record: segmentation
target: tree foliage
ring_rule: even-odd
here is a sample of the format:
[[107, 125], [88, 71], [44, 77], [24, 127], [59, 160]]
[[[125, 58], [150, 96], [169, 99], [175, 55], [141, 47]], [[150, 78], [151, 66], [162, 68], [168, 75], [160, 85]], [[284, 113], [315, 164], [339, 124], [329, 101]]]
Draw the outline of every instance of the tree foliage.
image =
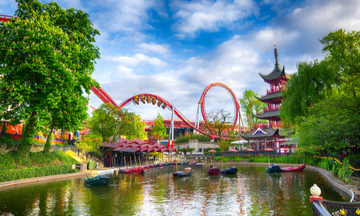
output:
[[96, 134], [90, 133], [91, 134], [86, 134], [81, 141], [79, 141], [76, 143], [77, 147], [78, 148], [82, 150], [83, 152], [88, 153], [93, 153], [97, 156], [100, 156], [101, 154], [100, 148], [102, 143], [102, 137]]
[[166, 135], [166, 128], [163, 123], [164, 120], [160, 114], [159, 112], [158, 114], [154, 121], [153, 128], [151, 131], [151, 134], [157, 138], [159, 142], [159, 139], [165, 137]]
[[125, 109], [119, 108], [111, 104], [102, 104], [99, 108], [93, 111], [93, 115], [88, 122], [91, 133], [95, 134], [99, 134], [102, 138], [103, 142], [113, 141], [109, 138], [117, 138], [121, 136], [125, 136], [129, 139], [140, 138], [144, 138], [144, 123], [140, 122], [140, 117], [133, 113]]
[[301, 147], [306, 149], [305, 150], [314, 154], [320, 150], [330, 153], [334, 153], [343, 150], [352, 143], [353, 144], [359, 143], [360, 125], [360, 117], [352, 107], [358, 102], [351, 97], [345, 95], [333, 93], [331, 97], [325, 99], [315, 104], [309, 108], [309, 113], [306, 117], [302, 117], [301, 122], [298, 128], [297, 132], [300, 142]]
[[231, 130], [233, 126], [231, 120], [231, 113], [225, 112], [224, 108], [220, 110], [215, 112], [213, 111], [207, 114], [208, 122], [209, 123], [204, 124], [205, 129], [212, 135], [215, 135], [219, 137], [219, 141], [220, 139], [221, 141], [223, 136], [228, 136], [231, 132]]
[[247, 116], [244, 116], [246, 120], [247, 124], [249, 128], [252, 128], [254, 124], [262, 122], [262, 120], [256, 118], [255, 116], [261, 111], [268, 106], [267, 105], [267, 104], [262, 102], [257, 99], [257, 97], [259, 97], [257, 93], [255, 93], [251, 90], [245, 90], [243, 94], [243, 98], [239, 100], [242, 111]]
[[83, 96], [83, 92], [89, 93], [90, 89], [97, 84], [91, 77], [94, 70], [95, 59], [100, 57], [99, 50], [93, 43], [96, 35], [100, 35], [98, 30], [94, 29], [88, 14], [72, 8], [65, 10], [54, 2], [45, 5], [36, 0], [17, 0], [18, 7], [15, 13], [16, 18], [0, 24], [0, 75], [2, 80], [0, 86], [0, 96], [1, 104], [0, 108], [4, 118], [11, 120], [11, 124], [15, 125], [23, 120], [27, 123], [23, 131], [22, 145], [18, 147], [26, 152], [31, 146], [35, 132], [34, 128], [38, 125], [49, 125], [49, 128], [76, 129], [87, 116], [86, 112], [88, 100]]
[[301, 150], [311, 154], [317, 154], [320, 150], [332, 153], [340, 151], [351, 145], [359, 145], [360, 131], [360, 109], [359, 84], [360, 74], [359, 69], [360, 55], [360, 32], [347, 32], [340, 30], [335, 32], [331, 32], [319, 41], [324, 45], [323, 51], [327, 56], [323, 61], [319, 62], [316, 60], [312, 63], [303, 63], [299, 64], [299, 70], [297, 75], [293, 76], [288, 85], [288, 89], [284, 92], [285, 98], [281, 112], [282, 119], [286, 120], [297, 126], [296, 134], [299, 138]]
[[325, 98], [331, 92], [333, 87], [339, 83], [338, 74], [334, 66], [330, 65], [328, 58], [320, 62], [316, 60], [310, 63], [302, 62], [297, 65], [298, 69], [297, 74], [293, 75], [287, 84], [286, 89], [282, 91], [283, 99], [282, 107], [280, 111], [280, 115], [281, 119], [287, 123], [295, 125], [298, 117], [306, 116], [309, 107]]

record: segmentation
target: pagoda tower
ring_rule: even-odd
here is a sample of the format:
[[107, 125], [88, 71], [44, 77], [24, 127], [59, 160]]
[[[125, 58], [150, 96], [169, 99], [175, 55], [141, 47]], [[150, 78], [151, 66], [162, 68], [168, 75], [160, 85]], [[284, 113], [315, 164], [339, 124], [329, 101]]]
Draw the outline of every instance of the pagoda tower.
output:
[[282, 102], [282, 96], [281, 91], [282, 87], [286, 85], [291, 76], [285, 72], [285, 66], [281, 71], [278, 61], [278, 54], [276, 44], [274, 44], [275, 66], [272, 72], [266, 75], [259, 73], [266, 83], [270, 84], [270, 89], [266, 91], [266, 95], [258, 98], [261, 102], [267, 103], [268, 107], [263, 109], [263, 112], [257, 114], [255, 118], [267, 120], [270, 122], [267, 124], [254, 124], [254, 128], [249, 132], [241, 134], [242, 137], [247, 140], [249, 148], [256, 151], [274, 151], [277, 153], [286, 153], [288, 150], [288, 148], [281, 148], [281, 144], [289, 140], [286, 136], [281, 127], [281, 123], [279, 115], [279, 110], [281, 106]]
[[259, 73], [259, 75], [263, 78], [266, 83], [270, 84], [270, 89], [267, 90], [266, 95], [258, 98], [257, 99], [267, 104], [267, 108], [264, 108], [262, 113], [257, 113], [256, 118], [260, 119], [269, 120], [269, 127], [281, 127], [279, 112], [282, 102], [282, 98], [281, 91], [282, 87], [286, 85], [287, 81], [289, 80], [291, 76], [285, 72], [285, 66], [281, 71], [278, 61], [278, 54], [276, 44], [274, 45], [275, 66], [273, 70], [270, 74], [266, 75]]

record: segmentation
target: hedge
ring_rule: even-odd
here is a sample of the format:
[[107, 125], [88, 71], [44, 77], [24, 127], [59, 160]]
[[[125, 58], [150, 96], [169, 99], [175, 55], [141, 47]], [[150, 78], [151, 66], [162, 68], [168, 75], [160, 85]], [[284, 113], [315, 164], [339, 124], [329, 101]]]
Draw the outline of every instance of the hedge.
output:
[[72, 169], [72, 165], [54, 165], [56, 166], [51, 166], [35, 167], [20, 169], [2, 170], [0, 173], [0, 182], [12, 181], [13, 180], [23, 179], [30, 178], [48, 176], [55, 175], [73, 173], [78, 172], [80, 171], [76, 169]]

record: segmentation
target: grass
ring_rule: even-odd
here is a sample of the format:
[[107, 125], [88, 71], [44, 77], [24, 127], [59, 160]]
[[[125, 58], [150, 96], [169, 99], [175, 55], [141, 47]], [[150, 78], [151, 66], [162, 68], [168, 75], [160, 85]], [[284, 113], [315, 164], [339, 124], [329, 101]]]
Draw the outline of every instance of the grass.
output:
[[30, 152], [27, 157], [17, 157], [16, 152], [12, 151], [6, 153], [0, 153], [0, 170], [21, 169], [35, 167], [51, 166], [60, 165], [66, 165], [79, 163], [78, 160], [74, 159], [69, 152], [54, 151], [47, 154], [40, 152]]
[[72, 164], [80, 163], [72, 156], [77, 155], [70, 151], [65, 152], [59, 151], [54, 151], [49, 153], [37, 152], [36, 153], [30, 152], [27, 157], [21, 157], [16, 155], [16, 152], [12, 151], [0, 154], [0, 182], [4, 182], [9, 181], [20, 179], [30, 178], [46, 176], [63, 174], [79, 172], [77, 169], [72, 169]]

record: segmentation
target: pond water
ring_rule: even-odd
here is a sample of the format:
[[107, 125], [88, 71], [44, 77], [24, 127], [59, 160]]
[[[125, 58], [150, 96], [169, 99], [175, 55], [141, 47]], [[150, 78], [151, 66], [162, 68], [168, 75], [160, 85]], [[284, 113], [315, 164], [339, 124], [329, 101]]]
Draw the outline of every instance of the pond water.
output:
[[[229, 176], [207, 176], [208, 167], [194, 167], [191, 177], [172, 178], [173, 169], [165, 169], [136, 175], [118, 174], [110, 175], [110, 186], [98, 187], [87, 187], [84, 183], [84, 177], [64, 180], [13, 187], [0, 190], [0, 215], [9, 213], [15, 215], [146, 215], [312, 215], [311, 204], [309, 200], [309, 189], [315, 182], [321, 189], [323, 199], [338, 201], [346, 201], [346, 198], [333, 190], [320, 174], [306, 169], [300, 173], [286, 173], [266, 174], [265, 167], [255, 166], [237, 166], [238, 170], [237, 175]], [[182, 171], [185, 167], [179, 167]]]

